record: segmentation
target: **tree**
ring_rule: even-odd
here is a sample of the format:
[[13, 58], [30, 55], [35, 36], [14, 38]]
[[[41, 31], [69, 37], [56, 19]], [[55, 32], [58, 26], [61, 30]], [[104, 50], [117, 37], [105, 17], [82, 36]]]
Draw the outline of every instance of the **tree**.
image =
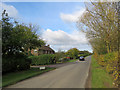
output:
[[[110, 70], [111, 69], [110, 67], [114, 66], [114, 68], [112, 68], [112, 70], [114, 78], [114, 82], [116, 86], [120, 87], [120, 68], [118, 67], [120, 67], [119, 63], [120, 65], [119, 54], [118, 57], [116, 53], [116, 57], [115, 55], [113, 59], [110, 59], [112, 54], [118, 52], [118, 55], [120, 52], [119, 53], [120, 45], [120, 36], [119, 32], [120, 22], [120, 2], [101, 2], [101, 0], [98, 2], [94, 2], [86, 3], [86, 11], [83, 15], [79, 20], [77, 23], [79, 29], [83, 28], [82, 29], [86, 34], [92, 47], [94, 51], [94, 55], [98, 60], [98, 62], [101, 62], [105, 64], [107, 68], [108, 66]], [[100, 54], [105, 54], [109, 55], [107, 56], [106, 65], [103, 56]], [[100, 58], [101, 56], [102, 58]], [[103, 60], [101, 59], [103, 58]]]
[[73, 49], [68, 50], [65, 54], [72, 58], [76, 59], [78, 57], [79, 51], [79, 50], [75, 48], [71, 48]]
[[2, 15], [2, 21], [1, 19], [2, 23], [2, 51], [3, 55], [6, 54], [14, 54], [16, 53], [28, 51], [29, 48], [30, 50], [37, 47], [41, 47], [40, 46], [45, 44], [45, 42], [41, 39], [39, 39], [38, 35], [36, 33], [35, 28], [31, 25], [20, 24], [16, 21], [14, 19], [10, 18], [6, 12], [6, 11], [5, 9]]
[[[19, 70], [23, 70], [30, 69], [31, 59], [25, 54], [28, 50], [29, 48], [30, 50], [45, 44], [45, 42], [41, 39], [39, 39], [38, 35], [36, 33], [36, 28], [30, 24], [30, 25], [21, 24], [16, 21], [12, 18], [10, 18], [6, 12], [6, 10], [4, 10], [4, 12], [2, 14], [2, 20], [0, 20], [1, 23], [2, 21], [2, 60], [3, 58], [2, 63], [2, 65], [3, 73], [6, 73]], [[1, 26], [0, 28], [1, 30]]]
[[[118, 45], [120, 42], [118, 42], [118, 21], [119, 23], [118, 18], [118, 10], [116, 9], [117, 5], [117, 3], [113, 2], [92, 2], [90, 3], [86, 3], [86, 10], [82, 17], [80, 17], [79, 21], [77, 23], [78, 28], [83, 30], [86, 34], [86, 35], [88, 38], [92, 47], [96, 52], [100, 53], [104, 52], [102, 53], [107, 53], [115, 51], [119, 50], [118, 49]], [[100, 50], [102, 46], [104, 50], [103, 51], [101, 50], [100, 52]]]

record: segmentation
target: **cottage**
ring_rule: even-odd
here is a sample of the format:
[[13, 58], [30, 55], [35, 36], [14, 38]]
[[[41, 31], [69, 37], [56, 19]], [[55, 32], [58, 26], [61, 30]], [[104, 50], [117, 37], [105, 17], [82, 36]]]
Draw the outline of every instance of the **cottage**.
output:
[[54, 54], [55, 52], [52, 48], [51, 49], [49, 45], [47, 46], [42, 46], [39, 48], [31, 50], [31, 53], [36, 56], [43, 54]]

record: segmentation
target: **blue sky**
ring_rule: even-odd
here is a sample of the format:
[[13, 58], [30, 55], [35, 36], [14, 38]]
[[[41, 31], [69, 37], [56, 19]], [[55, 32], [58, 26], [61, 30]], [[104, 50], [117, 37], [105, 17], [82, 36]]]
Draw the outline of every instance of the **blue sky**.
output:
[[69, 32], [69, 28], [70, 29], [66, 23], [65, 25], [65, 22], [61, 20], [60, 15], [60, 13], [71, 13], [75, 11], [76, 10], [81, 9], [79, 8], [84, 8], [84, 4], [82, 3], [77, 3], [79, 2], [75, 3], [69, 2], [70, 3], [65, 2], [61, 3], [63, 2], [57, 3], [59, 2], [52, 2], [48, 3], [44, 2], [46, 3], [42, 2], [13, 2], [15, 3], [10, 2], [5, 4], [12, 5], [18, 10], [20, 17], [22, 17], [24, 21], [24, 22], [37, 24], [42, 28], [46, 29], [49, 28], [53, 30], [61, 29], [65, 31]]
[[41, 32], [42, 30], [42, 35], [39, 35], [48, 43], [46, 44], [50, 44], [53, 49], [55, 49], [55, 51], [62, 50], [68, 50], [68, 49], [76, 47], [77, 48], [80, 50], [87, 50], [92, 51], [91, 47], [88, 44], [88, 42], [86, 38], [84, 33], [77, 29], [76, 24], [76, 20], [77, 22], [78, 17], [80, 17], [85, 10], [85, 7], [83, 2], [46, 2], [8, 2], [2, 4], [4, 10], [5, 9], [6, 9], [11, 17], [14, 17], [22, 22], [26, 23], [27, 24], [31, 23], [35, 25], [39, 25], [40, 27], [39, 31]]

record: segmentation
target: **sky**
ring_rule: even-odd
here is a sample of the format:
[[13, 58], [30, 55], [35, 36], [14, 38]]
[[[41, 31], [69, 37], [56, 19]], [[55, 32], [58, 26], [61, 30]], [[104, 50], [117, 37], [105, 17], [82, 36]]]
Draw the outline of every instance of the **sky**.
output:
[[[34, 25], [40, 26], [37, 32], [37, 33], [40, 37], [41, 38], [46, 41], [46, 43], [50, 45], [50, 47], [54, 49], [56, 51], [60, 50], [65, 51], [69, 50], [71, 48], [76, 48], [80, 50], [87, 50], [91, 52], [92, 52], [92, 50], [90, 44], [89, 44], [85, 34], [80, 30], [77, 29], [76, 23], [78, 19], [79, 18], [80, 18], [85, 10], [85, 7], [83, 2], [3, 2], [5, 3], [0, 3], [0, 7], [2, 7], [2, 9], [6, 9], [6, 10], [11, 18], [12, 17], [19, 21], [27, 24], [31, 23]], [[1, 10], [0, 13], [2, 13]]]

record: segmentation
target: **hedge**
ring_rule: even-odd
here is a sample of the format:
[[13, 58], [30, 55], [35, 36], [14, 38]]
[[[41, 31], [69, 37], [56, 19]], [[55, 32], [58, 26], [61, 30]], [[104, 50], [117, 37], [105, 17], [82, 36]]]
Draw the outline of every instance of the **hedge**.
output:
[[96, 57], [97, 60], [99, 65], [100, 65], [106, 68], [106, 71], [113, 76], [114, 81], [113, 84], [115, 84], [117, 87], [120, 82], [118, 79], [119, 79], [118, 76], [119, 76], [118, 69], [118, 52], [114, 52], [110, 53], [101, 55], [97, 55], [97, 54], [93, 56]]
[[31, 56], [29, 57], [32, 61], [31, 65], [41, 65], [52, 64], [56, 63], [57, 59], [55, 54], [42, 54], [44, 55], [35, 56]]
[[4, 55], [2, 58], [2, 70], [3, 74], [6, 73], [16, 71], [18, 71], [30, 69], [31, 59], [29, 58], [25, 55], [21, 53], [16, 53], [18, 54], [10, 55]]

